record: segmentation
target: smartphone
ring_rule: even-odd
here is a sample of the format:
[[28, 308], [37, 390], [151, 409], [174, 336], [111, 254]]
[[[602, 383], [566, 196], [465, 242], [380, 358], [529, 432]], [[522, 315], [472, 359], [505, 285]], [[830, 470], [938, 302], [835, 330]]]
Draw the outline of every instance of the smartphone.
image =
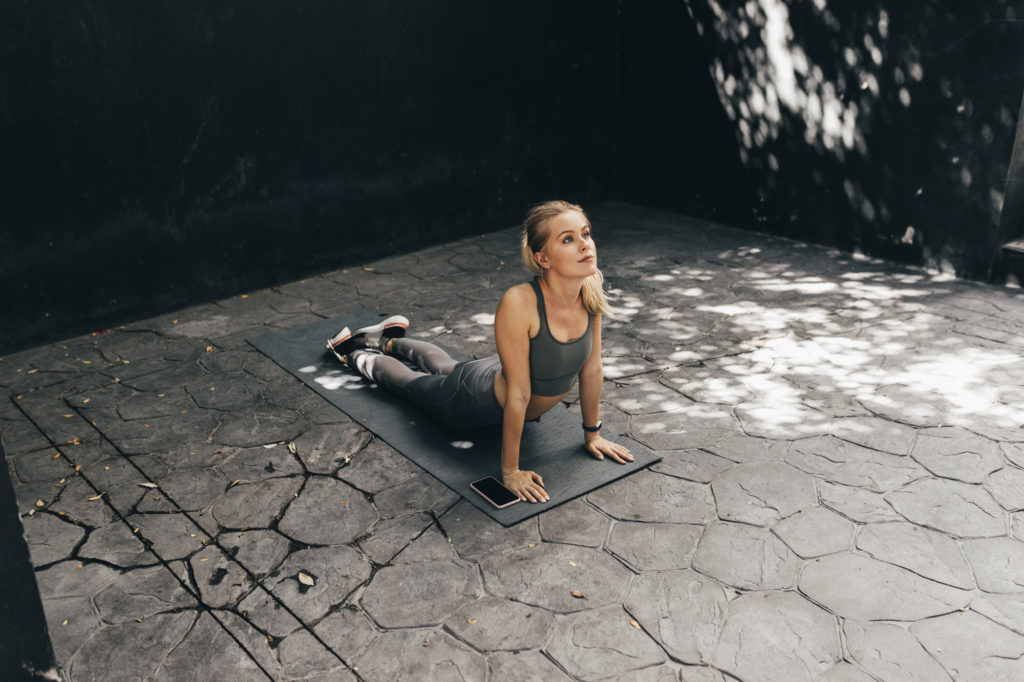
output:
[[487, 477], [471, 483], [470, 487], [483, 497], [495, 507], [499, 509], [505, 508], [515, 503], [521, 501], [518, 496], [493, 477]]

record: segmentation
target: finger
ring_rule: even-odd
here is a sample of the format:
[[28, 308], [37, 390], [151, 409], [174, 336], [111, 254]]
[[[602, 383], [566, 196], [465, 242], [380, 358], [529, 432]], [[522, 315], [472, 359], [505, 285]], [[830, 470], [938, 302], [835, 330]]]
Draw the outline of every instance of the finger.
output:
[[535, 482], [541, 486], [543, 486], [543, 480], [541, 476], [539, 474], [533, 473], [533, 475]]
[[633, 461], [633, 456], [629, 454], [631, 452], [627, 450], [621, 445], [616, 447], [615, 448], [615, 455], [616, 461], [625, 464]]
[[623, 464], [627, 461], [622, 455], [617, 452], [613, 451], [609, 451], [608, 456], [614, 461], [618, 463]]
[[551, 498], [546, 491], [542, 487], [536, 491], [541, 501], [545, 502]]

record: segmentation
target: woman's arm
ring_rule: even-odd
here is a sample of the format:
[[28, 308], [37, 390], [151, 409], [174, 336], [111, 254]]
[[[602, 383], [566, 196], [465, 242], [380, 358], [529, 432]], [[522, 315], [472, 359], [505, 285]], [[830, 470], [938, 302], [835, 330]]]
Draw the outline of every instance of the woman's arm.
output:
[[[600, 422], [600, 399], [603, 382], [603, 366], [601, 358], [601, 323], [602, 317], [599, 313], [594, 320], [591, 352], [579, 375], [579, 392], [583, 425], [594, 426]], [[621, 463], [632, 461], [633, 457], [627, 448], [603, 438], [599, 432], [584, 431], [586, 449], [599, 460], [606, 455], [615, 461]]]
[[495, 337], [506, 385], [506, 393], [503, 418], [501, 463], [502, 477], [505, 485], [521, 498], [531, 502], [546, 501], [549, 497], [544, 490], [542, 478], [534, 472], [519, 470], [519, 450], [526, 412], [531, 396], [530, 370], [529, 366], [530, 312], [536, 308], [536, 302], [530, 300], [532, 292], [525, 291], [521, 285], [508, 290], [499, 303], [495, 318]]

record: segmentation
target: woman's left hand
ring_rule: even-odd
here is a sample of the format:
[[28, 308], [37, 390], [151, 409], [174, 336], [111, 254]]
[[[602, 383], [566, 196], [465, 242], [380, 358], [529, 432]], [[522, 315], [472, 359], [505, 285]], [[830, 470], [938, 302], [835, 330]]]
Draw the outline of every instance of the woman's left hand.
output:
[[592, 438], [588, 438], [585, 447], [596, 459], [601, 460], [606, 456], [621, 464], [625, 464], [634, 460], [634, 458], [629, 449], [619, 444], [610, 441], [598, 435]]

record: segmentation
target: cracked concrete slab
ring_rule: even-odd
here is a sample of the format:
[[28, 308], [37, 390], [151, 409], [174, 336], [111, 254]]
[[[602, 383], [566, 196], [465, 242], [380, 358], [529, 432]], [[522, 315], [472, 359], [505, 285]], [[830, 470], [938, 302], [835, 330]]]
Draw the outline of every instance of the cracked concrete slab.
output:
[[360, 601], [367, 614], [382, 628], [421, 627], [442, 624], [455, 609], [478, 596], [479, 584], [476, 573], [466, 566], [452, 561], [432, 561], [423, 563], [384, 567], [374, 575], [370, 583], [363, 592]]
[[838, 615], [848, 619], [865, 620], [917, 621], [963, 608], [970, 603], [970, 592], [931, 581], [903, 568], [849, 552], [842, 552], [809, 562], [805, 567], [799, 581], [800, 591]]
[[766, 529], [734, 523], [713, 523], [706, 528], [701, 538], [692, 562], [693, 568], [728, 585], [742, 589], [759, 590], [765, 589], [774, 590], [785, 589], [794, 585], [800, 566], [800, 560], [784, 543]]
[[729, 600], [736, 595], [712, 580], [690, 570], [645, 573], [635, 580], [624, 603], [625, 607], [635, 618], [641, 627], [659, 642], [674, 658], [693, 665], [710, 662], [728, 610]]
[[713, 665], [747, 682], [771, 682], [775, 680], [809, 681], [818, 679], [843, 657], [834, 617], [793, 592], [771, 592], [766, 594], [748, 593], [730, 602], [726, 621], [713, 657]]
[[630, 624], [628, 615], [619, 605], [571, 614], [558, 620], [546, 649], [550, 656], [561, 664], [574, 678], [583, 680], [604, 679], [609, 676], [623, 675], [664, 662], [665, 654], [647, 634]]

